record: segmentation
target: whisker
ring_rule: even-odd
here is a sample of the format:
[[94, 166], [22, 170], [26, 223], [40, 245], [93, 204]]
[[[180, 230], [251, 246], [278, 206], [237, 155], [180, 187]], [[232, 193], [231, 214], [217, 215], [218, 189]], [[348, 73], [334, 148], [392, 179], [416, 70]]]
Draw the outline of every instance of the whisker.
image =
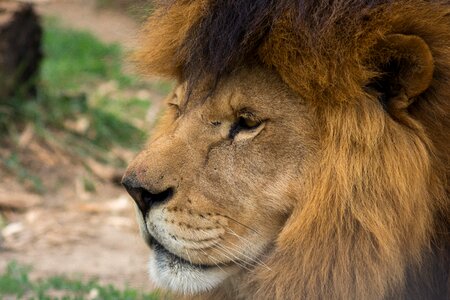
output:
[[242, 264], [246, 263], [242, 261], [242, 259], [235, 254], [230, 250], [234, 250], [230, 248], [228, 249], [224, 247], [226, 246], [221, 245], [217, 245], [218, 247], [234, 257], [235, 257], [235, 260], [239, 260], [237, 261], [244, 263]]
[[[237, 259], [244, 264], [252, 266], [258, 265], [262, 265], [261, 263], [255, 260], [237, 249], [232, 248], [224, 245], [220, 245], [221, 248], [229, 253]], [[250, 261], [244, 261], [239, 255], [243, 256], [249, 260]]]
[[192, 262], [192, 260], [190, 256], [188, 251], [185, 249], [184, 248], [184, 252], [187, 254], [188, 258], [188, 260], [191, 264]]
[[[257, 261], [240, 251], [238, 251], [229, 247], [223, 246], [225, 245], [216, 244], [215, 247], [220, 247], [223, 251], [221, 252], [226, 253], [231, 255], [236, 258], [231, 260], [233, 261], [233, 262], [238, 264], [238, 261], [240, 266], [248, 264], [248, 265], [252, 265], [251, 263], [245, 262], [238, 256], [233, 253], [234, 252], [239, 255], [240, 254], [250, 260], [255, 265], [265, 265], [258, 261]], [[201, 230], [199, 230], [202, 232], [205, 232]], [[248, 268], [245, 269], [249, 270]], [[228, 257], [229, 259], [231, 258], [229, 257]]]
[[[235, 249], [240, 247], [239, 246], [229, 242], [231, 244], [237, 248], [228, 247], [230, 246], [221, 245], [221, 247], [222, 247], [230, 251], [230, 252], [234, 252], [238, 255], [240, 255], [247, 259], [252, 266], [258, 265], [260, 266], [264, 266], [264, 263], [261, 262], [250, 256], [249, 256], [242, 251], [243, 249]], [[242, 261], [242, 258], [238, 258], [241, 259]]]
[[[220, 261], [214, 257], [206, 253], [204, 250], [200, 249], [198, 249], [202, 252], [209, 258], [213, 260], [213, 262], [220, 270], [229, 275], [229, 273], [223, 269], [218, 263], [219, 263], [220, 263]], [[215, 262], [219, 262], [217, 263]]]
[[[246, 246], [252, 246], [251, 242], [246, 239], [235, 232], [231, 229], [227, 227], [226, 230], [227, 230], [232, 234], [242, 241]], [[252, 259], [252, 260], [257, 262], [261, 265], [265, 267], [270, 270], [272, 269], [263, 262], [260, 258], [256, 257], [253, 258], [249, 258]], [[236, 247], [240, 248], [240, 250], [244, 250], [246, 249], [242, 247], [231, 242], [227, 242], [229, 243]], [[246, 254], [242, 253], [244, 255], [247, 257], [248, 257]]]
[[[240, 267], [249, 271], [253, 271], [246, 265], [253, 266], [258, 265], [263, 266], [270, 270], [271, 270], [267, 265], [257, 258], [253, 258], [244, 253], [245, 248], [239, 245], [229, 242], [232, 245], [238, 249], [233, 248], [223, 245], [217, 244], [213, 245], [210, 249], [225, 257]], [[210, 255], [200, 248], [194, 249], [200, 251], [205, 255], [212, 260], [214, 264], [222, 271], [228, 274], [217, 262], [221, 263], [220, 260]], [[181, 241], [177, 240], [172, 240], [176, 243], [182, 247], [187, 256], [190, 263], [193, 263], [192, 259], [187, 248]], [[235, 232], [229, 228], [225, 227], [229, 232], [250, 245], [250, 242], [246, 240]], [[229, 219], [234, 221], [258, 234], [261, 234], [253, 229], [231, 218]], [[199, 232], [206, 234], [208, 233], [200, 229], [199, 231], [195, 232], [194, 230], [193, 233], [198, 235]], [[201, 246], [201, 244], [196, 241], [189, 241], [195, 245]], [[244, 261], [238, 255], [245, 257], [249, 261]]]
[[[257, 258], [255, 258], [251, 257], [244, 253], [244, 250], [247, 250], [241, 246], [228, 241], [228, 243], [232, 244], [234, 246], [239, 249], [234, 249], [230, 247], [227, 247], [229, 249], [222, 249], [224, 250], [228, 250], [226, 251], [235, 257], [240, 261], [242, 261], [242, 258], [235, 255], [234, 255], [232, 251], [233, 251], [238, 255], [242, 255], [255, 265], [260, 265], [265, 267], [270, 270], [271, 270], [268, 266], [263, 263], [265, 262], [263, 262]], [[216, 246], [226, 247], [225, 245], [216, 244]], [[234, 233], [237, 237], [241, 237], [235, 233]], [[204, 231], [200, 230], [200, 231], [205, 233]], [[229, 230], [233, 231], [230, 229], [229, 229]]]
[[261, 233], [260, 233], [255, 229], [234, 219], [234, 218], [224, 215], [224, 217], [225, 217], [230, 220], [235, 222], [240, 225], [248, 229], [261, 236]]
[[251, 272], [252, 270], [250, 269], [239, 261], [237, 261], [229, 256], [228, 256], [227, 252], [224, 251], [220, 249], [216, 248], [211, 248], [211, 250], [213, 250], [224, 256], [237, 265], [246, 270]]
[[[254, 258], [249, 256], [243, 252], [238, 250], [239, 249], [234, 249], [230, 247], [223, 245], [221, 246], [224, 247], [229, 250], [234, 251], [238, 254], [236, 255], [241, 255], [248, 259], [250, 261], [250, 265], [255, 266], [257, 265], [260, 266], [264, 267], [269, 270], [271, 271], [273, 270], [269, 267], [263, 262], [257, 258]], [[232, 243], [230, 243], [236, 247], [240, 247], [239, 246]]]
[[[203, 255], [205, 255], [212, 260], [213, 260], [213, 264], [217, 266], [220, 270], [227, 274], [230, 274], [222, 268], [218, 263], [220, 263], [220, 261], [216, 258], [211, 255], [210, 255], [200, 248], [196, 248], [195, 250], [199, 250], [205, 254]], [[189, 254], [189, 252], [183, 244], [183, 243], [177, 240], [173, 240], [177, 243], [183, 248], [184, 248], [184, 251], [188, 257], [188, 261], [191, 263], [193, 263], [193, 262]], [[194, 241], [190, 241], [195, 244], [199, 245], [201, 244]]]

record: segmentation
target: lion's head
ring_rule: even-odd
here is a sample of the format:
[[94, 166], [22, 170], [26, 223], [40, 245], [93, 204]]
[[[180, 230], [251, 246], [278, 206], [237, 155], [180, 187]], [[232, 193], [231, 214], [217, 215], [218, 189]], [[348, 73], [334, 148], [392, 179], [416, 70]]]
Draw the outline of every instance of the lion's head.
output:
[[[176, 290], [187, 292], [201, 292], [215, 287], [232, 274], [258, 266], [264, 266], [264, 256], [271, 247], [296, 202], [295, 190], [301, 184], [299, 180], [307, 170], [307, 164], [316, 146], [315, 127], [310, 110], [276, 75], [261, 69], [244, 69], [221, 83], [210, 100], [200, 104], [193, 101], [186, 103], [185, 86], [180, 86], [168, 100], [170, 106], [159, 129], [148, 146], [132, 163], [126, 180], [147, 222], [142, 228], [146, 236], [152, 236], [148, 242], [156, 247], [150, 269], [152, 278], [164, 285]], [[202, 97], [201, 92], [190, 97]]]
[[154, 73], [176, 78], [179, 84], [167, 100], [167, 109], [147, 146], [129, 166], [122, 182], [137, 203], [142, 234], [152, 250], [149, 269], [152, 279], [162, 287], [182, 294], [208, 296], [212, 298], [285, 299], [358, 299], [444, 297], [448, 294], [449, 218], [448, 193], [450, 82], [450, 6], [443, 2], [399, 1], [333, 1], [324, 5], [306, 1], [300, 5], [295, 1], [198, 1], [174, 1], [154, 14], [147, 28], [143, 50], [137, 57], [142, 65]]

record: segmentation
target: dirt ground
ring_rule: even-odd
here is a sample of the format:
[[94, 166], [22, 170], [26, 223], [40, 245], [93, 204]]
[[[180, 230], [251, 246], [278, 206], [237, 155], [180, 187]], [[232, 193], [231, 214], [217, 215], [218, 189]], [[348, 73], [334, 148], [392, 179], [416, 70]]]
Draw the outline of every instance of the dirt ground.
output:
[[[20, 183], [10, 175], [0, 169], [0, 201], [8, 201], [19, 206], [3, 212], [9, 223], [1, 229], [0, 242], [0, 273], [11, 260], [32, 266], [31, 276], [36, 278], [59, 274], [87, 278], [97, 278], [103, 283], [113, 283], [119, 287], [126, 286], [143, 290], [152, 290], [152, 285], [148, 278], [146, 267], [148, 250], [139, 236], [134, 217], [134, 205], [122, 187], [110, 180], [105, 180], [103, 174], [112, 172], [117, 178], [122, 170], [113, 170], [104, 166], [98, 166], [95, 191], [87, 192], [82, 187], [85, 170], [82, 162], [77, 161], [52, 147], [46, 147], [35, 140], [32, 130], [26, 131], [20, 137], [26, 150], [43, 164], [35, 167], [42, 170], [42, 174], [51, 174], [45, 179], [56, 189], [41, 196], [27, 192]], [[104, 41], [121, 43], [126, 49], [132, 49], [135, 44], [135, 37], [139, 27], [130, 17], [117, 11], [107, 10], [97, 10], [93, 0], [59, 0], [53, 1], [35, 0], [39, 13], [48, 16], [56, 16], [66, 25], [74, 28], [88, 30]], [[132, 157], [133, 153], [124, 153], [128, 157]]]
[[119, 11], [110, 9], [100, 9], [96, 4], [96, 0], [34, 0], [39, 12], [43, 15], [52, 16], [56, 16], [66, 25], [76, 29], [86, 30], [94, 34], [103, 41], [108, 43], [115, 42], [120, 43], [127, 50], [133, 49], [137, 45], [136, 36], [139, 30], [139, 26], [135, 20], [131, 19], [129, 15]]

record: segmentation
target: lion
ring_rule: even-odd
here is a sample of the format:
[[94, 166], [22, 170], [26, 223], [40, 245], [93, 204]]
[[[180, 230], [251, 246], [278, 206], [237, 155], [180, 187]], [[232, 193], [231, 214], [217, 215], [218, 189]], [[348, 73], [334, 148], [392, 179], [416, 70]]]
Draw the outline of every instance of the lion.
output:
[[267, 0], [249, 1], [179, 0], [160, 5], [143, 30], [142, 47], [135, 56], [143, 72], [175, 79], [178, 85], [167, 99], [167, 107], [146, 147], [130, 164], [123, 178], [123, 184], [135, 201], [142, 236], [151, 249], [149, 273], [158, 286], [173, 293], [174, 298], [207, 299], [448, 299], [450, 259], [449, 157], [450, 141], [450, 3], [445, 1], [397, 0], [310, 1]]

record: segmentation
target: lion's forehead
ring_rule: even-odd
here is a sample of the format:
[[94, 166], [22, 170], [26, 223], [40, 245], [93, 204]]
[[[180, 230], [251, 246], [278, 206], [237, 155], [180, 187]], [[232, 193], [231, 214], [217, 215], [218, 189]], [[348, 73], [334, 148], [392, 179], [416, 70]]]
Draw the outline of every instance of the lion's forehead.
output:
[[221, 81], [212, 94], [201, 86], [198, 89], [194, 86], [192, 91], [186, 89], [185, 82], [175, 89], [182, 99], [182, 105], [186, 105], [186, 112], [196, 112], [199, 116], [213, 120], [233, 121], [236, 116], [236, 113], [243, 110], [250, 110], [258, 116], [266, 118], [278, 116], [282, 116], [288, 118], [293, 112], [302, 113], [305, 111], [305, 104], [299, 95], [293, 93], [291, 89], [285, 84], [277, 74], [269, 70], [262, 68], [258, 68], [248, 69], [244, 69]]

